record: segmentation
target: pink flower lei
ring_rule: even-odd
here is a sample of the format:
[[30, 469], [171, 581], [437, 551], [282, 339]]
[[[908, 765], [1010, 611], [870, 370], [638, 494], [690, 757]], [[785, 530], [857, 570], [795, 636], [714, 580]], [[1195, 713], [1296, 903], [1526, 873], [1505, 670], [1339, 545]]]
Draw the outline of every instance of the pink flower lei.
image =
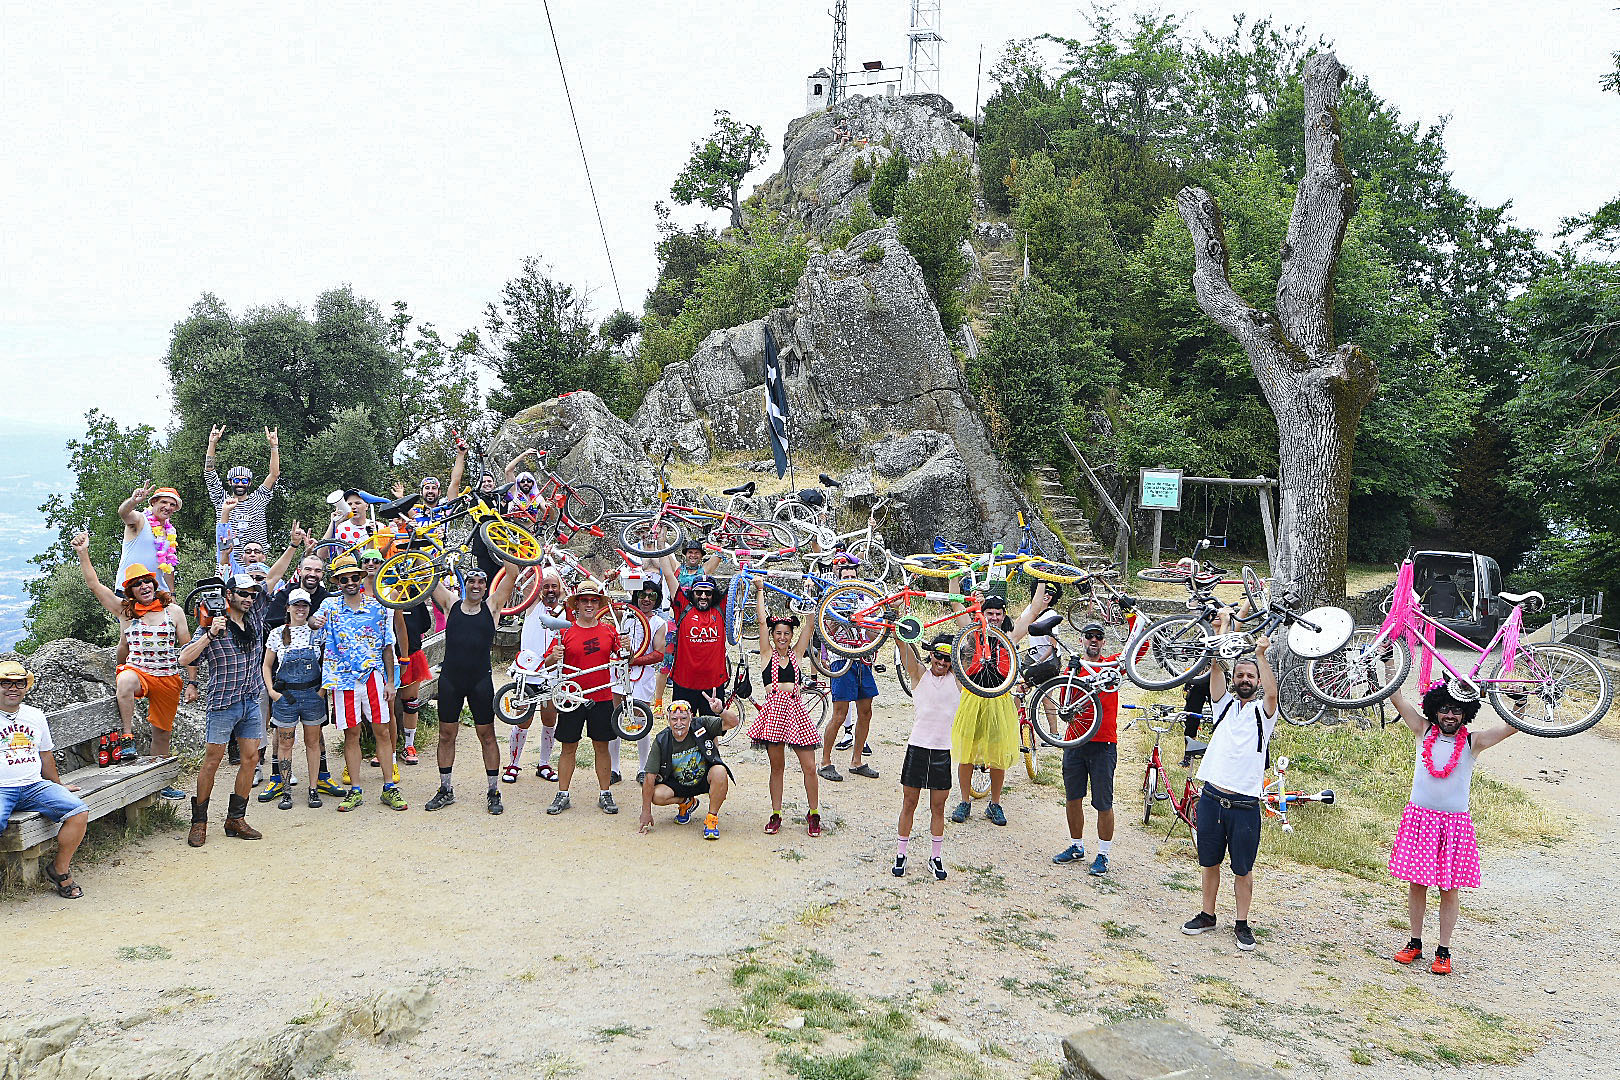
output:
[[163, 522], [148, 510], [146, 515], [154, 538], [154, 551], [159, 570], [172, 572], [178, 566], [177, 531], [172, 524]]
[[1438, 779], [1444, 779], [1453, 772], [1459, 761], [1464, 747], [1468, 740], [1467, 725], [1460, 726], [1456, 733], [1453, 749], [1449, 762], [1441, 769], [1435, 769], [1432, 751], [1440, 732], [1438, 725], [1431, 724], [1423, 743], [1421, 758], [1430, 775]]

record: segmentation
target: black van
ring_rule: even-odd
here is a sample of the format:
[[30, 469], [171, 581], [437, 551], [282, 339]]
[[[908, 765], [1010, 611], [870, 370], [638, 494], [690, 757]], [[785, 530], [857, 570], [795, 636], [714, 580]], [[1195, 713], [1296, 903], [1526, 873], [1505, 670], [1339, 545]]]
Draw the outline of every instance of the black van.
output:
[[1494, 636], [1510, 606], [1496, 598], [1502, 587], [1502, 574], [1495, 559], [1472, 552], [1420, 551], [1413, 555], [1414, 586], [1426, 614], [1453, 631], [1483, 647]]

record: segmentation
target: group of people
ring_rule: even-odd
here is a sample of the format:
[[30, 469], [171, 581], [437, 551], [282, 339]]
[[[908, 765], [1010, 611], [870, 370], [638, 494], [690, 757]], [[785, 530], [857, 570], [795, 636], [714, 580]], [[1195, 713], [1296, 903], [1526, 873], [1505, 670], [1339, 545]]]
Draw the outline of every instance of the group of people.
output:
[[[119, 508], [125, 537], [113, 587], [100, 581], [83, 533], [72, 538], [85, 584], [120, 626], [116, 693], [122, 728], [119, 756], [134, 757], [135, 701], [145, 697], [152, 755], [166, 757], [178, 705], [206, 693], [205, 752], [191, 799], [190, 846], [206, 844], [215, 776], [228, 755], [236, 770], [222, 827], [226, 837], [259, 840], [246, 812], [261, 770], [261, 745], [271, 733], [269, 781], [257, 799], [293, 807], [295, 735], [302, 729], [310, 808], [332, 797], [342, 813], [364, 805], [362, 729], [374, 739], [382, 806], [404, 811], [398, 763], [413, 764], [420, 690], [434, 674], [421, 646], [437, 625], [445, 636], [437, 683], [439, 785], [424, 809], [437, 813], [455, 804], [454, 766], [461, 715], [469, 711], [485, 773], [487, 813], [502, 814], [501, 784], [518, 781], [532, 718], [511, 727], [505, 762], [496, 735], [491, 651], [519, 575], [484, 544], [474, 544], [477, 563], [412, 611], [394, 611], [376, 598], [370, 507], [385, 501], [358, 490], [338, 493], [326, 538], [353, 543], [329, 562], [313, 553], [317, 540], [296, 523], [273, 563], [265, 514], [280, 471], [276, 433], [267, 428], [271, 469], [261, 485], [240, 465], [219, 479], [214, 452], [224, 428], [213, 430], [203, 476], [218, 511], [223, 604], [192, 623], [172, 595], [179, 553], [172, 519], [183, 503], [174, 488], [136, 488]], [[599, 811], [620, 813], [611, 790], [621, 777], [615, 714], [637, 708], [666, 722], [637, 742], [640, 831], [654, 829], [654, 807], [673, 806], [677, 823], [688, 823], [706, 797], [703, 837], [718, 840], [721, 812], [734, 777], [720, 750], [723, 737], [741, 723], [738, 698], [751, 699], [758, 712], [744, 734], [767, 755], [770, 810], [762, 831], [774, 835], [784, 827], [784, 789], [790, 749], [803, 777], [808, 836], [822, 835], [819, 783], [845, 781], [832, 759], [836, 736], [853, 711], [850, 774], [877, 780], [868, 740], [877, 685], [870, 660], [855, 660], [832, 683], [833, 714], [824, 731], [811, 722], [802, 697], [813, 627], [795, 615], [771, 615], [759, 595], [759, 687], [729, 664], [722, 589], [702, 546], [691, 543], [680, 555], [644, 561], [632, 600], [646, 618], [647, 634], [621, 634], [601, 580], [587, 575], [568, 588], [557, 568], [547, 568], [521, 630], [521, 648], [560, 665], [581, 691], [574, 709], [541, 703], [537, 777], [558, 784], [548, 815], [570, 810], [580, 742], [591, 740]], [[1018, 706], [1011, 695], [964, 694], [951, 665], [951, 633], [899, 653], [912, 687], [912, 721], [901, 763], [894, 876], [907, 873], [917, 806], [928, 793], [929, 872], [945, 880], [944, 825], [970, 819], [974, 767], [989, 770], [988, 822], [1005, 826], [1004, 773], [1018, 756]], [[1393, 704], [1417, 738], [1411, 799], [1397, 830], [1389, 871], [1410, 885], [1411, 940], [1394, 958], [1407, 965], [1424, 955], [1421, 933], [1429, 888], [1440, 890], [1439, 944], [1430, 969], [1447, 974], [1460, 888], [1479, 886], [1479, 862], [1468, 811], [1470, 775], [1477, 755], [1515, 731], [1506, 724], [1470, 731], [1479, 706], [1436, 686], [1417, 704], [1397, 693]], [[1253, 654], [1211, 669], [1207, 691], [1214, 724], [1199, 770], [1196, 846], [1202, 875], [1202, 909], [1182, 927], [1189, 936], [1215, 929], [1223, 862], [1233, 874], [1236, 948], [1256, 947], [1249, 919], [1270, 744], [1278, 716], [1277, 681], [1263, 636]], [[50, 876], [64, 898], [83, 895], [70, 872], [88, 811], [56, 773], [44, 714], [22, 702], [34, 679], [23, 664], [0, 663], [0, 829], [16, 809], [35, 810], [62, 823]], [[1107, 875], [1112, 854], [1119, 690], [1100, 692], [1095, 735], [1062, 755], [1068, 841], [1052, 862]], [[1039, 584], [1016, 617], [996, 590], [982, 596], [982, 612], [1018, 645], [1029, 638], [1028, 686], [1056, 674], [1060, 653], [1038, 622], [1053, 597]], [[1074, 663], [1089, 674], [1118, 664], [1100, 624], [1090, 624]], [[446, 512], [441, 485], [429, 477], [408, 511], [417, 527], [431, 528]], [[521, 457], [508, 465], [504, 507], [523, 513], [537, 486], [533, 474], [512, 475]], [[343, 772], [331, 775], [323, 731], [328, 724], [342, 733]], [[1096, 818], [1094, 858], [1086, 865], [1085, 807], [1088, 793]], [[860, 566], [847, 557], [835, 563], [840, 578], [859, 577]], [[461, 448], [448, 491], [456, 493], [466, 460]]]

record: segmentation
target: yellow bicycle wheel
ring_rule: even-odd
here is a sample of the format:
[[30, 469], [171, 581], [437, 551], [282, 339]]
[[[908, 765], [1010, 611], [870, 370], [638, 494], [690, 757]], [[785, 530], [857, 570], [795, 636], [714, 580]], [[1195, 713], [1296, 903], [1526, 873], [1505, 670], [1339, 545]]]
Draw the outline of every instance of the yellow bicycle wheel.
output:
[[1036, 579], [1058, 584], [1080, 584], [1090, 577], [1088, 572], [1070, 564], [1035, 558], [1022, 564], [1021, 568], [1022, 572]]
[[1029, 779], [1033, 781], [1037, 779], [1039, 768], [1037, 756], [1038, 748], [1033, 726], [1027, 723], [1021, 723], [1019, 730], [1021, 755], [1024, 761]]
[[440, 572], [436, 562], [424, 552], [407, 550], [397, 554], [383, 563], [378, 571], [375, 584], [377, 597], [385, 606], [400, 610], [412, 608], [428, 597], [439, 580]]
[[913, 575], [922, 577], [949, 578], [960, 574], [969, 567], [969, 561], [950, 554], [916, 554], [900, 560], [902, 566]]
[[522, 566], [538, 565], [542, 560], [543, 552], [541, 544], [528, 530], [507, 520], [492, 518], [482, 522], [478, 528], [486, 545], [503, 560]]

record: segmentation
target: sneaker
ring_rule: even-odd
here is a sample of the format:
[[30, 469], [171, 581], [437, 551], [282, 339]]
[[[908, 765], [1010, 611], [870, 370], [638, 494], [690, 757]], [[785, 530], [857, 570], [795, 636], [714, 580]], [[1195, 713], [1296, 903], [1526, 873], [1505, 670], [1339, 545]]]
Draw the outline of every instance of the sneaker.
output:
[[863, 757], [869, 757], [873, 755], [872, 749], [869, 743], [863, 743], [862, 753]]
[[818, 837], [822, 835], [822, 830], [821, 817], [819, 812], [813, 812], [808, 814], [806, 819], [808, 836], [813, 837]]
[[1088, 870], [1088, 873], [1093, 876], [1101, 876], [1107, 873], [1109, 868], [1109, 861], [1106, 855], [1098, 853]]
[[941, 858], [937, 857], [931, 857], [928, 861], [929, 866], [937, 880], [945, 881], [948, 875]]
[[1053, 863], [1060, 864], [1082, 861], [1086, 855], [1083, 845], [1071, 844], [1052, 858]]
[[842, 782], [844, 778], [834, 765], [829, 764], [821, 766], [816, 773], [821, 778], [833, 782]]
[[335, 783], [329, 777], [318, 780], [315, 786], [315, 790], [322, 794], [341, 798], [347, 794], [347, 789]]
[[638, 771], [636, 779], [636, 783], [638, 787], [644, 784], [646, 774], [645, 771]]
[[259, 802], [266, 803], [273, 801], [288, 791], [288, 786], [285, 780], [279, 776], [275, 776], [272, 781], [257, 797]]
[[868, 764], [863, 763], [850, 769], [851, 774], [873, 779], [879, 778], [880, 773]]
[[1409, 965], [1422, 958], [1423, 952], [1421, 942], [1413, 938], [1406, 946], [1393, 955], [1394, 962], [1404, 965]]
[[1213, 915], [1201, 912], [1197, 916], [1185, 923], [1182, 928], [1184, 934], [1191, 936], [1196, 936], [1216, 926], [1217, 920]]
[[290, 810], [293, 805], [293, 800], [290, 786], [283, 791], [277, 806], [277, 810]]
[[166, 786], [158, 792], [159, 797], [166, 800], [177, 801], [183, 801], [188, 797], [186, 793], [172, 786]]
[[404, 763], [408, 765], [419, 765], [419, 757], [417, 749], [413, 746], [408, 746], [404, 748], [403, 757]]
[[778, 813], [772, 813], [769, 818], [764, 828], [764, 832], [768, 835], [776, 835], [780, 831], [782, 824], [782, 816]]
[[323, 801], [317, 788], [313, 787], [308, 790], [307, 804], [309, 808], [316, 809], [322, 808]]
[[1239, 922], [1234, 925], [1234, 934], [1239, 950], [1247, 952], [1254, 951], [1256, 944], [1254, 936], [1248, 925], [1243, 922]]
[[992, 823], [999, 826], [1005, 826], [1007, 823], [1005, 814], [1000, 804], [992, 802], [988, 804], [985, 815], [988, 820]]
[[368, 759], [369, 766], [375, 768], [380, 768], [380, 759], [374, 755]]
[[706, 814], [703, 831], [703, 838], [706, 840], [717, 840], [720, 834], [718, 826], [718, 819], [717, 815], [713, 813]]
[[488, 815], [499, 816], [505, 811], [499, 791], [491, 791], [487, 793], [486, 803]]
[[689, 822], [698, 805], [698, 800], [695, 798], [683, 800], [678, 804], [675, 822], [683, 825]]
[[453, 790], [441, 787], [427, 802], [424, 807], [424, 811], [433, 812], [454, 804], [455, 798]]
[[403, 811], [409, 808], [397, 786], [383, 788], [380, 798], [383, 804], [397, 811]]
[[610, 774], [610, 786], [619, 784], [623, 779], [622, 774], [618, 771], [612, 771]]
[[1447, 955], [1438, 955], [1437, 953], [1432, 963], [1430, 969], [1433, 974], [1438, 975], [1450, 975], [1452, 972], [1451, 956]]
[[950, 820], [954, 823], [961, 824], [967, 821], [971, 812], [971, 804], [966, 801], [957, 803], [950, 816]]
[[120, 739], [116, 759], [119, 762], [135, 761], [139, 756], [133, 736], [125, 736]]
[[846, 750], [853, 746], [853, 723], [847, 723], [843, 728], [840, 737], [835, 744], [835, 750]]
[[341, 812], [348, 812], [359, 808], [363, 802], [363, 795], [360, 788], [351, 788], [337, 809]]
[[263, 782], [264, 771], [264, 767], [261, 759], [260, 763], [256, 765], [252, 782], [252, 786], [257, 787]]
[[890, 871], [894, 876], [899, 877], [904, 876], [907, 856], [903, 855], [897, 855], [893, 866]]
[[1192, 764], [1192, 758], [1190, 754], [1184, 754], [1179, 767], [1184, 769], [1186, 768], [1190, 768]]
[[570, 808], [571, 804], [569, 793], [565, 792], [558, 792], [550, 806], [546, 811], [548, 815], [555, 816]]
[[599, 794], [598, 806], [600, 810], [604, 813], [611, 815], [615, 815], [619, 813], [619, 809], [614, 800], [610, 792], [603, 792]]

